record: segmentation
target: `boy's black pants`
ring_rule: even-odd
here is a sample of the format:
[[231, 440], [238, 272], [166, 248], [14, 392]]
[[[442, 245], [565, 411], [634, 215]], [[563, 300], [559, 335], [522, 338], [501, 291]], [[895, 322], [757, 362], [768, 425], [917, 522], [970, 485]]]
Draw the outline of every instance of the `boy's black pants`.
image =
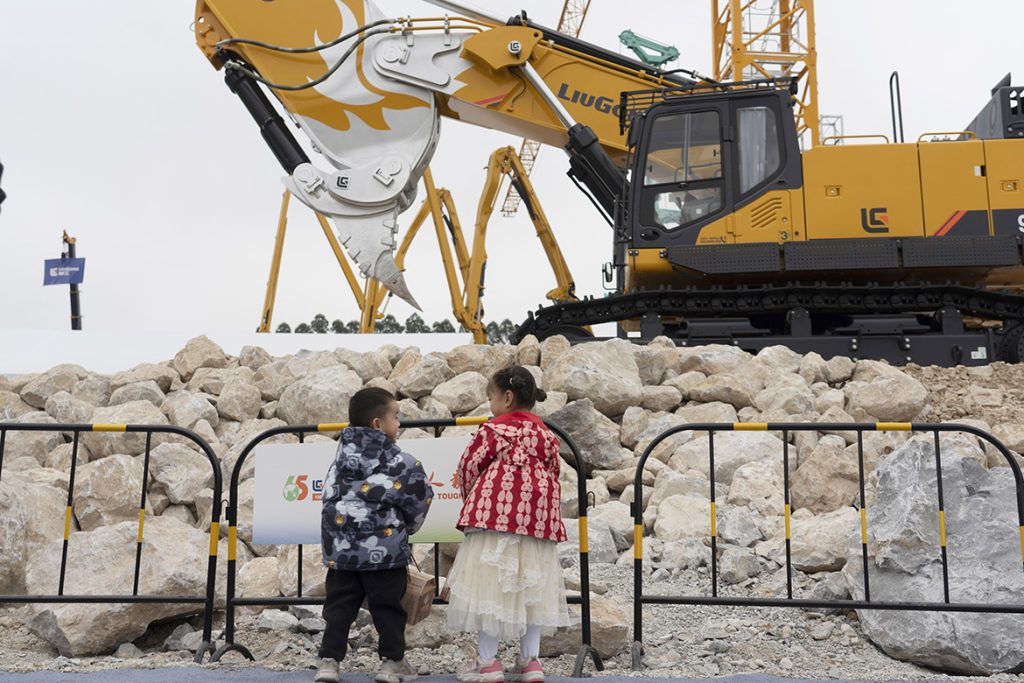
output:
[[326, 585], [326, 598], [323, 614], [326, 626], [319, 654], [320, 658], [331, 658], [341, 661], [346, 655], [350, 628], [365, 598], [368, 602], [368, 608], [378, 635], [378, 652], [381, 657], [393, 660], [402, 660], [405, 653], [405, 631], [407, 615], [401, 604], [407, 585], [407, 567], [370, 571], [355, 571], [327, 570]]

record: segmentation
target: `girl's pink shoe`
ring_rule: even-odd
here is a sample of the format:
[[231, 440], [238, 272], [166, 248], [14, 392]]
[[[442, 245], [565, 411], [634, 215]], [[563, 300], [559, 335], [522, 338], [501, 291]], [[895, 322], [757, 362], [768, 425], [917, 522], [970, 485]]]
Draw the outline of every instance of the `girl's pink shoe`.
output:
[[501, 662], [497, 659], [492, 660], [492, 662], [486, 664], [477, 659], [470, 667], [456, 675], [457, 680], [466, 683], [503, 683], [505, 678]]
[[542, 666], [540, 662], [537, 658], [533, 658], [525, 662], [517, 662], [516, 671], [510, 676], [510, 680], [522, 683], [542, 683], [544, 680], [544, 674]]

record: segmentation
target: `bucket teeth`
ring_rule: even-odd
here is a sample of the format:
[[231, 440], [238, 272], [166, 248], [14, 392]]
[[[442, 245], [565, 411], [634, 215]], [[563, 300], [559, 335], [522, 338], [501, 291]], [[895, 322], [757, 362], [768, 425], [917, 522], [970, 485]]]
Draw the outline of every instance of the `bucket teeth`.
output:
[[392, 293], [408, 303], [418, 310], [422, 310], [408, 288], [402, 272], [398, 268], [391, 252], [383, 252], [379, 257], [371, 274], [374, 278], [378, 280]]

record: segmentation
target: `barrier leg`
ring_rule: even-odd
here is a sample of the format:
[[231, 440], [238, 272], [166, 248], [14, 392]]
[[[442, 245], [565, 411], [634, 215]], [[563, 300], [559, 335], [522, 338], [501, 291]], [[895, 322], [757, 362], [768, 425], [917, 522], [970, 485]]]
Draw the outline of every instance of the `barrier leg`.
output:
[[213, 614], [215, 606], [215, 589], [216, 571], [219, 537], [219, 522], [215, 520], [211, 522], [208, 568], [207, 590], [204, 613], [203, 641], [197, 650], [194, 659], [195, 663], [201, 663], [206, 653], [213, 650], [212, 639], [212, 630]]
[[251, 661], [255, 659], [251, 652], [245, 647], [234, 642], [234, 633], [236, 568], [237, 529], [236, 524], [236, 498], [237, 492], [233, 491], [231, 495], [231, 501], [228, 513], [229, 524], [228, 531], [228, 549], [225, 630], [225, 642], [214, 651], [211, 656], [211, 663], [217, 662], [227, 653], [232, 651], [240, 653], [244, 657]]
[[580, 562], [581, 600], [581, 636], [582, 644], [576, 658], [572, 677], [577, 678], [584, 677], [584, 667], [588, 657], [592, 660], [597, 671], [602, 671], [604, 667], [600, 655], [592, 646], [590, 600], [590, 594], [588, 532], [586, 508], [582, 507], [583, 514], [579, 517]]
[[631, 663], [633, 671], [640, 671], [642, 668], [642, 657], [644, 653], [643, 644], [639, 641], [634, 641], [631, 647]]
[[255, 659], [251, 652], [244, 646], [239, 644], [225, 642], [214, 651], [210, 658], [211, 663], [216, 663], [226, 654], [233, 651], [239, 653], [250, 661], [254, 661]]

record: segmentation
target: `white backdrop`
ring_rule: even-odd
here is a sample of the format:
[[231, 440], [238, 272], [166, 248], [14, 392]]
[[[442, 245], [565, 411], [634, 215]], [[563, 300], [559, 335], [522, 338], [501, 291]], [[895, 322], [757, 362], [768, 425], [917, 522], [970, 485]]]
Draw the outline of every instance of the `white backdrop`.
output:
[[[335, 454], [336, 443], [317, 442], [308, 444], [266, 444], [255, 448], [255, 482], [253, 520], [253, 541], [258, 544], [319, 544], [321, 540], [321, 515], [324, 480]], [[463, 535], [455, 527], [462, 503], [461, 491], [456, 485], [455, 475], [459, 459], [471, 440], [469, 436], [428, 439], [414, 439], [398, 442], [399, 447], [420, 460], [434, 489], [434, 497], [424, 527], [409, 540], [416, 543], [460, 542]]]
[[386, 334], [363, 335], [345, 334], [285, 334], [230, 331], [225, 332], [181, 331], [154, 332], [150, 331], [46, 330], [0, 329], [0, 374], [13, 375], [40, 372], [63, 363], [78, 364], [91, 371], [107, 374], [129, 369], [142, 362], [161, 362], [173, 358], [189, 339], [204, 333], [231, 355], [237, 355], [244, 345], [260, 346], [275, 356], [297, 353], [302, 350], [331, 350], [342, 347], [360, 351], [372, 350], [389, 343], [400, 347], [417, 346], [423, 352], [446, 351], [457, 345], [473, 343], [470, 334]]

